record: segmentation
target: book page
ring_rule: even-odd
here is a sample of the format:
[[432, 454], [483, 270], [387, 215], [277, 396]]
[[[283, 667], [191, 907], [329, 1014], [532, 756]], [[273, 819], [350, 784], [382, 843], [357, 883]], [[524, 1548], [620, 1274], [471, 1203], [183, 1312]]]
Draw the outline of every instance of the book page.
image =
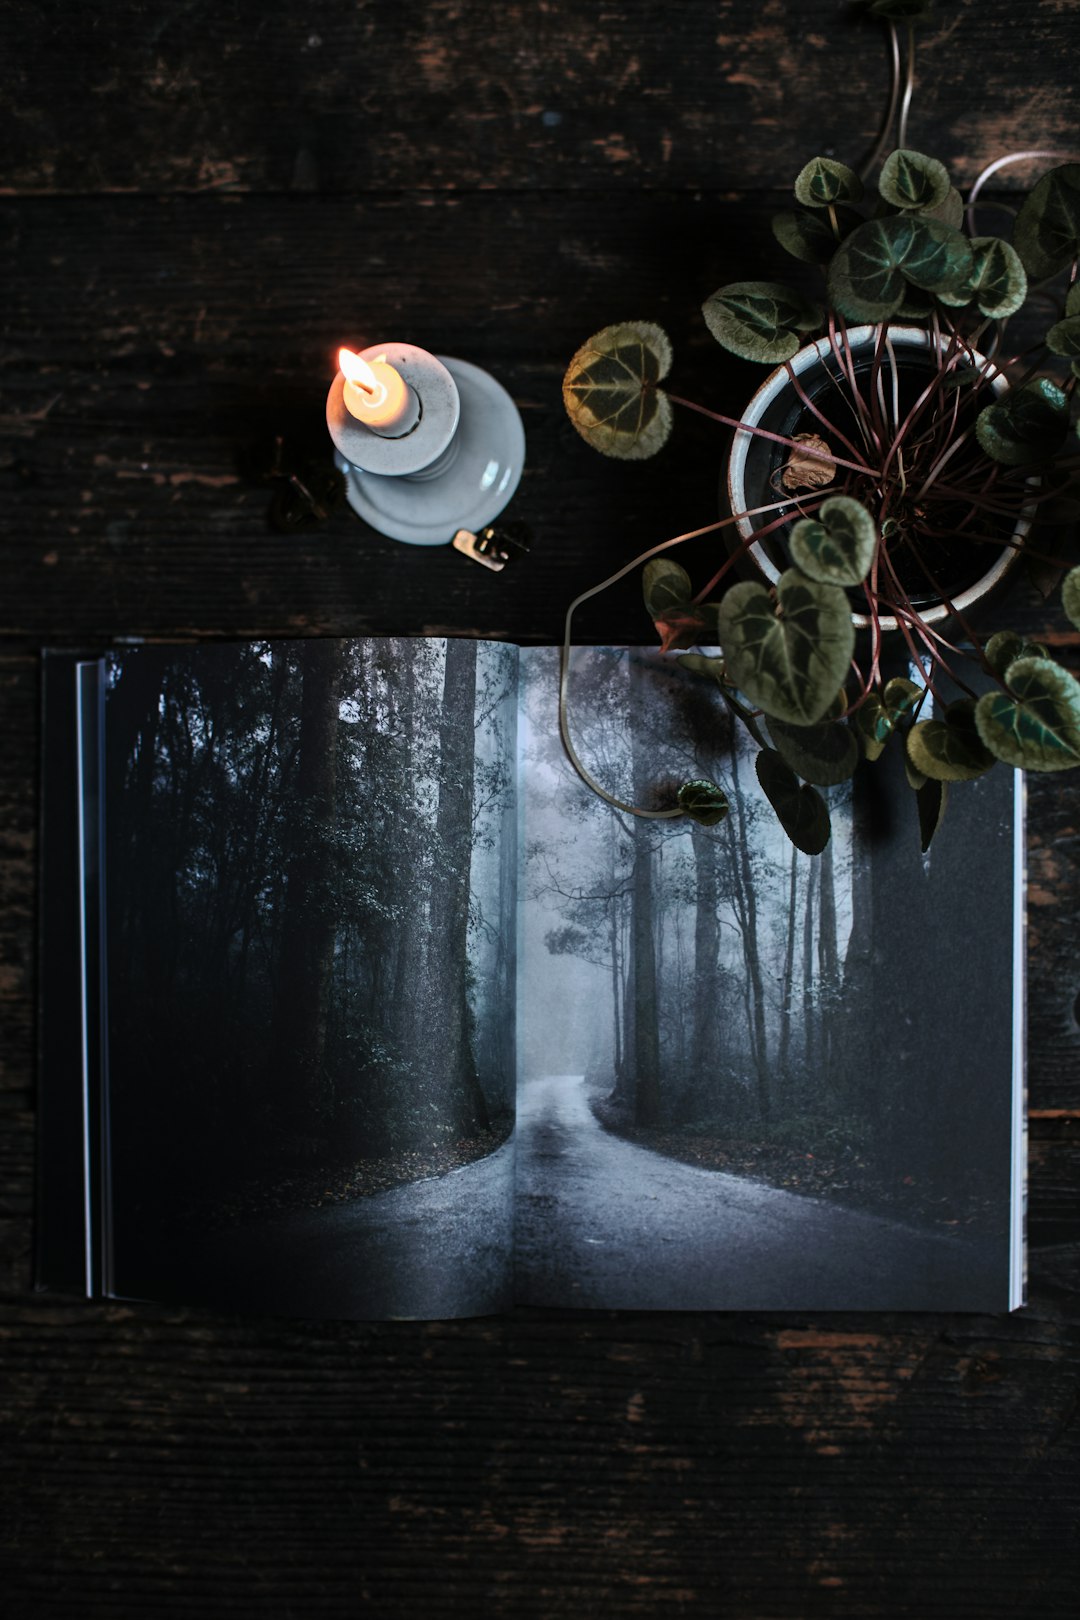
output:
[[810, 858], [790, 845], [755, 777], [757, 747], [727, 711], [715, 682], [653, 652], [581, 647], [574, 650], [568, 715], [575, 746], [591, 774], [615, 797], [642, 806], [672, 804], [679, 783], [704, 776], [725, 789], [730, 813], [717, 827], [639, 818], [607, 805], [574, 773], [558, 738], [558, 652], [522, 649], [522, 841], [516, 1296], [532, 1305], [672, 1309], [1007, 1309], [1019, 1208], [1019, 1077], [1016, 795], [1013, 771], [954, 786], [946, 820], [925, 857], [898, 749], [827, 793], [833, 832], [824, 853]]
[[134, 649], [106, 660], [109, 1201], [107, 1291], [118, 1297], [176, 1299], [285, 1314], [366, 1318], [447, 1316], [493, 1312], [510, 1300], [514, 1064], [515, 756], [517, 648], [480, 642], [389, 639]]

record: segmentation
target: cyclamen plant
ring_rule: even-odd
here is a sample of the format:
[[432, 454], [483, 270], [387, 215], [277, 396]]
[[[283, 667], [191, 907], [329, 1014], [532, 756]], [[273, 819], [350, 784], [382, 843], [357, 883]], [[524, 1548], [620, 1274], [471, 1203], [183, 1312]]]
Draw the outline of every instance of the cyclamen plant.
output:
[[[689, 535], [662, 543], [613, 578], [644, 561], [644, 600], [662, 641], [690, 674], [715, 680], [725, 702], [759, 744], [758, 779], [790, 839], [809, 854], [823, 849], [830, 833], [827, 804], [816, 788], [836, 785], [899, 738], [918, 803], [924, 849], [941, 821], [949, 784], [976, 778], [999, 762], [1044, 772], [1080, 766], [1080, 682], [1042, 646], [1006, 629], [981, 644], [942, 571], [949, 551], [1029, 551], [1039, 516], [1061, 517], [1080, 470], [1070, 419], [1080, 368], [1080, 161], [1045, 172], [1016, 213], [1011, 241], [974, 231], [976, 198], [987, 176], [1022, 153], [991, 164], [964, 203], [941, 162], [904, 145], [911, 40], [900, 145], [886, 157], [869, 199], [858, 173], [827, 156], [812, 159], [794, 180], [795, 207], [775, 217], [772, 232], [786, 253], [824, 270], [825, 306], [776, 281], [744, 281], [722, 286], [702, 307], [708, 329], [725, 350], [785, 370], [809, 431], [785, 435], [705, 410], [721, 424], [779, 446], [767, 501], [696, 532], [742, 523], [744, 537], [701, 590], [665, 552]], [[603, 329], [577, 351], [565, 376], [563, 401], [575, 426], [597, 450], [624, 459], [643, 459], [667, 442], [676, 405], [704, 409], [661, 388], [671, 364], [671, 342], [653, 323], [631, 322]], [[1032, 291], [1054, 302], [1040, 342], [1023, 355], [1005, 358], [1005, 325], [1021, 315]], [[719, 822], [728, 810], [721, 788], [692, 781], [671, 810], [635, 813]], [[714, 600], [717, 587], [739, 560], [767, 546], [779, 560], [774, 581], [743, 580]], [[570, 625], [575, 608], [614, 580], [580, 596], [568, 610], [560, 716], [567, 752], [590, 785], [608, 799], [574, 753], [565, 711]], [[818, 348], [830, 381], [815, 397], [792, 362], [823, 331]], [[917, 680], [883, 675], [885, 634], [897, 637]], [[922, 326], [915, 378], [898, 357], [898, 327]], [[1080, 630], [1080, 567], [1063, 581], [1064, 613]], [[918, 0], [882, 0], [876, 9], [893, 18], [919, 10]], [[720, 656], [688, 649], [720, 647]]]

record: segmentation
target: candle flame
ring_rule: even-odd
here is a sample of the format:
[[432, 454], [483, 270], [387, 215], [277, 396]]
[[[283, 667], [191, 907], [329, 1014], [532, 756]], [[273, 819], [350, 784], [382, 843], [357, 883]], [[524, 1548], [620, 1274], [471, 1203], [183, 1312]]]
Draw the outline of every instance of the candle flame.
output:
[[373, 395], [378, 389], [377, 379], [368, 364], [358, 355], [346, 348], [340, 348], [338, 356], [338, 366], [347, 381]]

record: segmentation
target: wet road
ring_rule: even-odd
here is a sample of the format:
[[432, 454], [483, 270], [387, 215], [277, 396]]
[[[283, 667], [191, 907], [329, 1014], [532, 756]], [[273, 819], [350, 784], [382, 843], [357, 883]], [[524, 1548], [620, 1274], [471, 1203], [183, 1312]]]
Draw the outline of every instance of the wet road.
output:
[[1007, 1309], [1007, 1272], [1004, 1239], [996, 1256], [988, 1247], [962, 1242], [732, 1176], [687, 1165], [615, 1137], [601, 1127], [590, 1108], [582, 1076], [564, 1075], [529, 1081], [519, 1094], [517, 1182], [516, 1294], [528, 1304], [615, 1308], [720, 1309]]

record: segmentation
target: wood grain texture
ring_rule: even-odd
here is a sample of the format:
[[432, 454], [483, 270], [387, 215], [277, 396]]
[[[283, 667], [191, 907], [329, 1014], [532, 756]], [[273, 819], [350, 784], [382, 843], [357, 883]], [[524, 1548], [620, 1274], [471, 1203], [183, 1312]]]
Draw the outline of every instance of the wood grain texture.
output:
[[[563, 418], [559, 385], [567, 357], [606, 321], [644, 314], [672, 333], [678, 392], [736, 412], [760, 374], [722, 355], [702, 327], [699, 304], [720, 283], [776, 264], [767, 221], [797, 169], [815, 150], [856, 157], [872, 143], [887, 73], [882, 34], [842, 0], [685, 0], [681, 5], [326, 0], [317, 8], [187, 0], [123, 0], [107, 9], [13, 0], [0, 18], [0, 258], [5, 288], [0, 380], [0, 1582], [12, 1620], [178, 1616], [722, 1616], [729, 1620], [927, 1615], [937, 1620], [1039, 1620], [1075, 1612], [1080, 1494], [1077, 1261], [1080, 1257], [1080, 843], [1072, 778], [1033, 778], [1029, 813], [1030, 1306], [1010, 1317], [518, 1313], [504, 1320], [433, 1324], [302, 1323], [64, 1302], [31, 1293], [36, 984], [38, 653], [43, 644], [102, 646], [117, 636], [202, 638], [452, 630], [541, 642], [559, 638], [566, 601], [649, 545], [714, 518], [724, 434], [685, 412], [660, 462], [618, 467], [590, 453]], [[320, 435], [324, 394], [337, 344], [399, 337], [488, 366], [515, 394], [526, 424], [529, 464], [512, 512], [535, 529], [532, 555], [497, 577], [445, 549], [421, 554], [376, 536], [348, 514], [291, 539], [267, 531], [267, 492], [239, 474], [237, 452], [266, 430]], [[962, 180], [1008, 149], [1076, 141], [1080, 12], [1072, 0], [939, 4], [921, 53], [911, 143], [942, 155]], [[1055, 644], [1080, 671], [1080, 639], [1023, 579], [988, 611]], [[649, 636], [633, 577], [580, 618], [580, 640], [645, 640]], [[716, 553], [711, 537], [690, 547], [686, 565], [700, 574]]]
[[[5, 8], [0, 44], [11, 61], [9, 101], [0, 122], [9, 186], [23, 192], [210, 191], [518, 190], [549, 187], [606, 191], [721, 189], [787, 183], [817, 151], [859, 162], [873, 146], [888, 81], [887, 32], [844, 0], [683, 0], [675, 6], [584, 5], [578, 0], [522, 0], [497, 6], [458, 0], [324, 0], [318, 8], [132, 0], [92, 9], [19, 0]], [[1003, 0], [946, 0], [922, 32], [910, 144], [939, 155], [963, 182], [1008, 150], [1074, 142], [1078, 108], [1075, 76], [1062, 71], [1062, 53], [1078, 42], [1070, 0], [1036, 0], [1020, 9]]]

